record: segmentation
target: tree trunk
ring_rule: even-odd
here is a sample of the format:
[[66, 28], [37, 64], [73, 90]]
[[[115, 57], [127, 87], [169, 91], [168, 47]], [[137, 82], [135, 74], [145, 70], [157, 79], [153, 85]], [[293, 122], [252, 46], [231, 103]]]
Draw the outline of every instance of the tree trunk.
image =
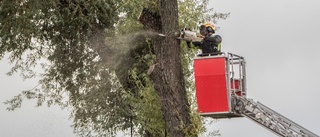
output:
[[152, 79], [156, 90], [160, 97], [162, 110], [163, 111], [166, 124], [166, 131], [170, 137], [183, 137], [188, 135], [188, 126], [190, 126], [190, 105], [189, 105], [186, 91], [185, 86], [180, 55], [180, 41], [175, 37], [177, 37], [175, 33], [179, 32], [178, 19], [178, 4], [177, 0], [161, 0], [160, 11], [160, 16], [153, 14], [156, 20], [160, 19], [161, 24], [158, 22], [148, 20], [155, 26], [151, 28], [156, 31], [166, 35], [166, 37], [158, 37], [153, 40], [153, 44], [156, 57], [156, 65], [154, 70], [151, 74]]

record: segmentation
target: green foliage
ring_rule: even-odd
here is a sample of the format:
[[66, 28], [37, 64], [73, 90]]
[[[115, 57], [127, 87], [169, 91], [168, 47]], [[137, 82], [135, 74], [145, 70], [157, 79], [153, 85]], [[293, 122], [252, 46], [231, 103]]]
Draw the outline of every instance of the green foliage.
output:
[[[9, 73], [11, 75], [16, 72], [21, 71], [23, 78], [32, 78], [36, 74], [30, 69], [40, 64], [44, 70], [39, 85], [30, 90], [24, 91], [7, 102], [9, 111], [20, 107], [23, 99], [37, 99], [37, 107], [45, 103], [49, 106], [58, 105], [63, 108], [67, 107], [72, 110], [71, 116], [74, 121], [75, 132], [82, 136], [114, 136], [118, 130], [127, 130], [133, 127], [138, 135], [145, 136], [164, 136], [165, 125], [159, 99], [149, 78], [147, 71], [155, 58], [152, 47], [147, 38], [150, 33], [142, 30], [143, 26], [137, 20], [143, 7], [158, 11], [158, 0], [118, 0], [44, 0], [40, 1], [24, 0], [1, 0], [0, 5], [0, 59], [9, 54], [9, 60], [16, 64]], [[207, 14], [213, 10], [207, 8], [208, 0], [179, 0], [180, 27], [197, 28], [199, 21], [212, 21], [218, 18], [225, 18], [227, 14]], [[190, 49], [182, 42], [182, 60], [186, 86], [192, 111], [192, 124], [187, 130], [196, 135], [203, 131], [201, 120], [196, 111], [196, 105], [194, 97], [193, 72], [191, 65], [196, 49]]]
[[137, 91], [136, 95], [128, 95], [133, 98], [132, 99], [132, 109], [133, 107], [135, 114], [134, 112], [135, 117], [133, 121], [136, 125], [142, 127], [137, 132], [141, 135], [147, 134], [146, 133], [154, 135], [152, 136], [164, 136], [165, 123], [163, 118], [163, 114], [161, 110], [161, 107], [159, 98], [156, 92], [153, 87], [151, 82], [146, 74], [147, 73], [137, 74], [138, 68], [136, 67], [130, 71], [130, 76], [133, 81], [137, 87]]
[[[73, 0], [21, 1], [1, 0], [0, 5], [0, 59], [5, 53], [9, 53], [11, 62], [16, 62], [15, 66], [9, 74], [19, 71], [28, 78], [28, 69], [37, 65], [39, 59], [47, 59], [41, 64], [45, 73], [41, 75], [42, 79], [39, 82], [40, 86], [34, 89], [23, 92], [5, 103], [11, 105], [8, 109], [13, 110], [21, 105], [21, 102], [23, 98], [39, 100], [37, 105], [41, 105], [45, 102], [49, 105], [55, 104], [64, 107], [71, 107], [75, 130], [80, 134], [85, 134], [91, 132], [99, 133], [99, 135], [110, 134], [127, 127], [126, 110], [128, 106], [122, 97], [123, 91], [115, 81], [116, 77], [102, 61], [103, 55], [94, 49], [108, 46], [105, 44], [96, 44], [103, 43], [105, 35], [112, 34], [113, 25], [118, 19], [119, 12], [117, 9], [122, 3], [118, 1], [102, 0], [78, 1]], [[110, 53], [113, 51], [104, 50], [104, 53]]]
[[209, 9], [208, 6], [209, 0], [180, 0], [179, 3], [179, 22], [180, 28], [185, 28], [198, 29], [200, 25], [201, 24], [207, 22], [212, 22], [217, 23], [215, 22], [219, 19], [225, 19], [227, 18], [229, 14], [224, 13], [220, 13], [214, 12], [214, 9], [212, 8]]

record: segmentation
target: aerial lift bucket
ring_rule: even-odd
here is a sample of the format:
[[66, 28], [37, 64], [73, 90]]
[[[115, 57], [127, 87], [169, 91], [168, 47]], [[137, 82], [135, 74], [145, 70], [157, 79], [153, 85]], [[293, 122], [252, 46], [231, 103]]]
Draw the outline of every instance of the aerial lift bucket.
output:
[[241, 96], [246, 97], [246, 86], [245, 65], [245, 61], [243, 57], [230, 53], [219, 53], [215, 54], [211, 54], [199, 56], [194, 59], [194, 70], [196, 93], [196, 98], [198, 106], [198, 112], [203, 116], [207, 116], [215, 118], [223, 118], [242, 117], [240, 114], [235, 112], [233, 105], [235, 105], [232, 96]]
[[319, 137], [319, 136], [271, 109], [259, 102], [254, 102], [253, 100], [246, 97], [246, 88], [245, 61], [243, 57], [230, 53], [219, 53], [215, 54], [208, 54], [194, 59], [194, 71], [196, 91], [196, 98], [200, 115], [212, 117], [217, 119], [222, 118], [245, 117], [264, 127], [282, 137]]

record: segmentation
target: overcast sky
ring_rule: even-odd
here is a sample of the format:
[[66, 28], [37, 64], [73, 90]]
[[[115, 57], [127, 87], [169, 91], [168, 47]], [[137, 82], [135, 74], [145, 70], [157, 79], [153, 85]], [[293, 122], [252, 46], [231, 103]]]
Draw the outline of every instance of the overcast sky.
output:
[[[219, 12], [231, 12], [230, 17], [225, 21], [219, 21], [217, 25], [221, 28], [217, 33], [223, 37], [222, 50], [227, 52], [231, 52], [245, 57], [247, 64], [247, 81], [248, 97], [261, 102], [267, 106], [315, 133], [320, 135], [320, 118], [320, 103], [319, 99], [320, 95], [320, 67], [318, 54], [320, 50], [320, 45], [318, 41], [320, 38], [320, 0], [212, 0], [209, 5]], [[24, 81], [17, 75], [9, 77], [4, 74], [9, 71], [11, 67], [6, 61], [0, 61], [0, 137], [74, 137], [71, 126], [72, 122], [67, 119], [69, 115], [67, 110], [62, 111], [56, 107], [47, 108], [47, 107], [34, 108], [35, 101], [25, 101], [20, 109], [10, 112], [6, 111], [2, 102], [18, 94], [20, 91], [33, 88], [37, 84], [37, 80]], [[245, 118], [220, 120], [209, 127], [209, 131], [214, 130], [219, 130], [223, 137], [271, 137], [275, 135], [262, 127]]]
[[37, 101], [29, 100], [24, 100], [21, 108], [14, 111], [7, 111], [6, 106], [2, 103], [10, 99], [14, 96], [17, 95], [22, 91], [31, 89], [37, 85], [37, 79], [23, 81], [18, 74], [10, 77], [4, 74], [9, 71], [12, 66], [8, 64], [4, 59], [0, 63], [0, 126], [0, 137], [73, 137], [73, 129], [69, 126], [73, 123], [67, 119], [69, 119], [69, 114], [67, 110], [61, 110], [58, 106], [53, 106], [48, 109], [48, 107], [44, 106], [38, 108], [33, 106], [35, 106]]
[[[320, 0], [215, 0], [210, 2], [210, 6], [219, 12], [231, 12], [230, 17], [225, 21], [219, 21], [217, 25], [221, 28], [217, 33], [223, 36], [222, 50], [240, 55], [246, 59], [247, 65], [247, 81], [248, 97], [260, 102], [320, 136], [320, 108], [320, 91], [319, 87], [320, 83], [320, 69], [319, 58], [320, 44], [318, 40], [320, 39]], [[270, 137], [275, 135], [264, 128], [245, 118], [233, 119], [220, 120], [210, 128], [219, 130], [223, 137]]]

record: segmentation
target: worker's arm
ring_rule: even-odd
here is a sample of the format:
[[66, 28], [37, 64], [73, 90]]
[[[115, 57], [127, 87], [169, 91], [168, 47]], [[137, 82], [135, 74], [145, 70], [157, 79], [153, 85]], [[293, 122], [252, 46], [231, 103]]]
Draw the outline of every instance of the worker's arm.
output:
[[191, 43], [196, 47], [201, 47], [201, 42], [199, 41], [186, 41], [188, 47], [191, 48]]
[[193, 44], [193, 45], [197, 47], [201, 47], [201, 42], [199, 41], [195, 41], [191, 43]]
[[222, 39], [221, 36], [217, 35], [211, 35], [213, 36], [208, 36], [203, 39], [202, 47], [203, 45], [202, 49], [204, 53], [220, 52], [221, 52], [221, 43]]
[[206, 36], [204, 39], [204, 41], [206, 41], [219, 44], [220, 43], [222, 42], [222, 39], [220, 35], [215, 35], [211, 36]]
[[201, 47], [201, 40], [203, 39], [199, 38], [192, 38], [194, 39], [188, 38], [190, 39], [184, 39], [186, 42], [188, 47], [191, 48], [191, 43], [195, 46], [197, 47]]
[[188, 47], [190, 44], [191, 41], [193, 45], [197, 47], [201, 47], [202, 40], [205, 42], [213, 43], [217, 45], [221, 43], [222, 41], [222, 39], [220, 35], [216, 35], [212, 36], [209, 36], [203, 37], [203, 39], [200, 37], [195, 38], [187, 40]]

